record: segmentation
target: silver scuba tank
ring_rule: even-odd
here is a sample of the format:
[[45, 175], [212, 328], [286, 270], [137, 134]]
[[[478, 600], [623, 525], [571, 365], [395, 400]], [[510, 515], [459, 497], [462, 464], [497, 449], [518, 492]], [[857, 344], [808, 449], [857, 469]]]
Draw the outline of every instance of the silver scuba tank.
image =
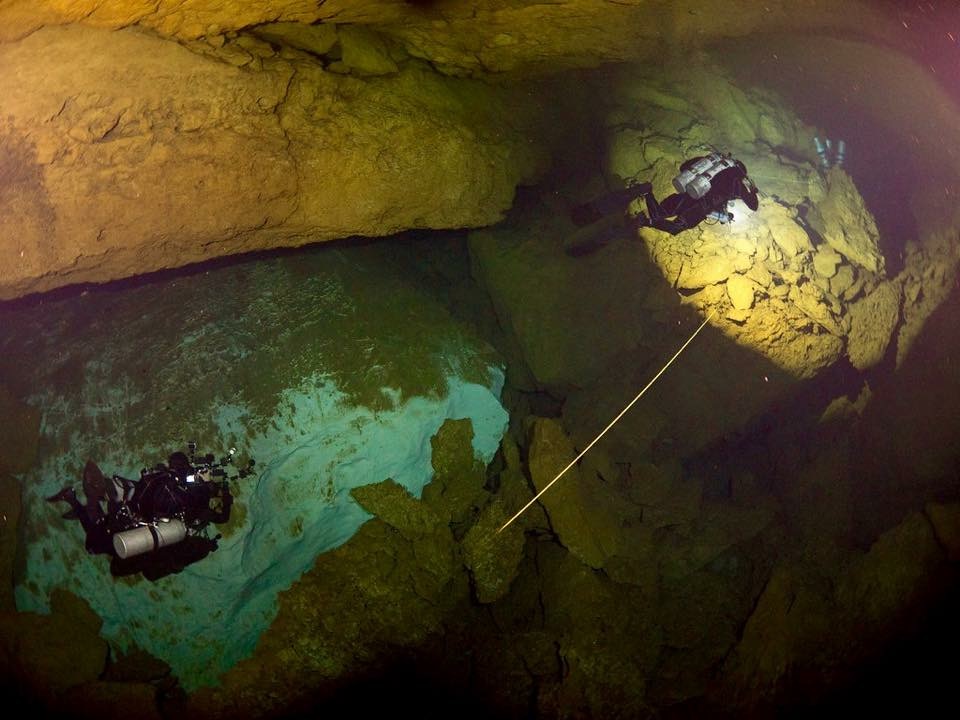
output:
[[678, 174], [673, 180], [673, 187], [680, 193], [685, 193], [695, 199], [700, 199], [710, 191], [712, 180], [715, 176], [724, 170], [735, 167], [734, 159], [715, 153], [711, 154], [699, 160]]
[[155, 525], [149, 524], [121, 532], [113, 535], [113, 545], [115, 553], [121, 560], [138, 555], [180, 542], [186, 537], [187, 530], [185, 525], [180, 519], [160, 520]]

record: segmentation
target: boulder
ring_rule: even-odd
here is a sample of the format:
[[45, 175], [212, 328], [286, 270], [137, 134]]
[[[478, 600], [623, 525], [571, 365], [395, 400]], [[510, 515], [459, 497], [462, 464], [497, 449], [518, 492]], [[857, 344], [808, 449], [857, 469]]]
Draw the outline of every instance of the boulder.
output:
[[523, 557], [524, 539], [523, 524], [513, 523], [500, 533], [500, 528], [508, 521], [514, 511], [498, 499], [487, 504], [480, 513], [476, 521], [467, 532], [462, 543], [464, 562], [470, 573], [475, 597], [482, 604], [492, 603], [506, 596], [515, 577], [520, 570], [520, 564]]
[[862, 370], [878, 364], [884, 357], [895, 330], [900, 320], [901, 295], [899, 283], [885, 282], [863, 298], [850, 305], [851, 328], [847, 341], [847, 353], [853, 366]]
[[749, 310], [754, 305], [755, 284], [749, 279], [742, 275], [736, 274], [727, 279], [727, 292], [731, 302], [735, 310]]
[[23, 686], [24, 693], [29, 697], [38, 698], [49, 707], [53, 707], [61, 694], [72, 687], [97, 680], [106, 666], [108, 651], [107, 643], [98, 635], [97, 628], [78, 620], [78, 614], [70, 612], [54, 612], [48, 615], [22, 612], [0, 614], [0, 669], [4, 677], [13, 679]]
[[473, 518], [476, 511], [485, 504], [487, 494], [484, 489], [486, 479], [485, 464], [477, 459], [472, 443], [474, 434], [470, 418], [447, 419], [431, 439], [431, 462], [434, 472], [431, 482], [424, 489], [421, 500], [448, 522], [462, 523]]
[[80, 684], [66, 691], [56, 704], [57, 711], [65, 716], [81, 720], [124, 720], [131, 717], [136, 717], [142, 720], [162, 720], [163, 716], [158, 705], [158, 692], [154, 685], [144, 682], [130, 682], [99, 681]]
[[399, 532], [405, 539], [412, 540], [417, 537], [431, 534], [441, 526], [441, 520], [427, 505], [412, 497], [405, 488], [388, 479], [382, 482], [350, 489], [351, 496], [366, 510]]
[[738, 269], [737, 257], [730, 255], [698, 255], [682, 268], [676, 282], [677, 287], [689, 290], [694, 290], [721, 283], [731, 277]]
[[[551, 526], [561, 542], [575, 556], [593, 569], [602, 567], [606, 558], [616, 548], [609, 535], [613, 529], [604, 525], [614, 519], [597, 512], [591, 512], [592, 503], [587, 502], [587, 494], [584, 490], [584, 481], [577, 467], [573, 466], [542, 495], [539, 501], [546, 511]], [[555, 420], [539, 418], [532, 422], [528, 462], [531, 478], [537, 491], [543, 490], [575, 457], [575, 451], [572, 443], [560, 424]]]
[[814, 254], [813, 263], [815, 272], [821, 277], [825, 279], [833, 278], [837, 273], [837, 267], [842, 261], [842, 256], [830, 246], [820, 246]]
[[852, 263], [872, 273], [882, 274], [884, 270], [884, 260], [879, 248], [879, 235], [874, 218], [865, 205], [851, 178], [839, 167], [832, 167], [827, 174], [827, 196], [808, 214], [808, 220], [813, 229], [822, 236], [828, 245], [848, 259]]

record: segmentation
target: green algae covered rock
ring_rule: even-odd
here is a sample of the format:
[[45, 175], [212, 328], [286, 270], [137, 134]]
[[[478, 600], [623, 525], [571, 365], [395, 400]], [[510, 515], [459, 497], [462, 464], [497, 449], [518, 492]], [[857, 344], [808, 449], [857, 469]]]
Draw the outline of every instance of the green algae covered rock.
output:
[[420, 501], [412, 497], [406, 488], [396, 484], [391, 478], [379, 483], [353, 488], [350, 492], [352, 497], [366, 510], [399, 532], [407, 539], [412, 539], [418, 536], [431, 534], [441, 525], [441, 521], [434, 511]]
[[518, 572], [523, 555], [524, 541], [523, 524], [513, 523], [502, 532], [498, 531], [510, 516], [502, 500], [498, 498], [487, 504], [480, 513], [475, 523], [466, 534], [462, 542], [464, 562], [470, 572], [475, 596], [479, 603], [492, 603], [505, 596]]
[[477, 459], [472, 446], [473, 428], [469, 419], [447, 419], [430, 441], [432, 450], [432, 464], [434, 475], [431, 481], [423, 490], [422, 499], [427, 506], [432, 507], [439, 516], [450, 522], [463, 523], [485, 502], [487, 495], [484, 489], [485, 477], [485, 465]]
[[879, 235], [874, 218], [866, 207], [860, 194], [850, 177], [840, 167], [833, 167], [827, 174], [827, 196], [814, 207], [809, 216], [810, 225], [823, 237], [827, 244], [855, 265], [874, 273], [882, 274], [884, 270], [884, 259], [879, 248]]

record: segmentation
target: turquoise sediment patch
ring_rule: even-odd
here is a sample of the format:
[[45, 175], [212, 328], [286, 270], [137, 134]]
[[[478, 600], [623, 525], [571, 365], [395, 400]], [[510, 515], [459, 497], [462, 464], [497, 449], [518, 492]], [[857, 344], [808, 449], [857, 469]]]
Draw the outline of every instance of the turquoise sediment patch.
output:
[[[216, 682], [217, 676], [250, 653], [276, 613], [276, 596], [312, 565], [317, 555], [343, 543], [370, 517], [350, 498], [349, 489], [391, 478], [418, 497], [432, 476], [430, 440], [446, 418], [470, 418], [474, 428], [473, 450], [484, 463], [493, 457], [508, 420], [498, 399], [504, 379], [500, 360], [488, 345], [407, 280], [375, 245], [338, 250], [324, 249], [252, 262], [125, 289], [107, 288], [26, 308], [1, 310], [4, 327], [13, 330], [0, 339], [5, 375], [42, 413], [38, 464], [20, 479], [24, 487], [25, 570], [15, 590], [19, 610], [47, 611], [50, 591], [62, 586], [85, 598], [104, 619], [102, 635], [121, 650], [135, 644], [168, 662], [188, 689]], [[157, 463], [192, 439], [216, 455], [235, 445], [241, 460], [256, 458], [256, 474], [233, 484], [238, 508], [243, 508], [213, 554], [178, 573], [151, 583], [139, 576], [117, 579], [110, 576], [107, 558], [85, 555], [81, 528], [42, 499], [66, 483], [79, 484], [79, 470], [89, 456], [107, 472], [137, 478], [140, 467]]]

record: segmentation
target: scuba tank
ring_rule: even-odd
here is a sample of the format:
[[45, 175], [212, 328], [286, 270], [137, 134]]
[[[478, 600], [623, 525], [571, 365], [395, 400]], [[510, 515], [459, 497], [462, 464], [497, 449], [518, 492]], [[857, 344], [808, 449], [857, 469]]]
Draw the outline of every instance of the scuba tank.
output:
[[113, 545], [115, 553], [122, 560], [180, 542], [186, 537], [187, 529], [184, 523], [178, 518], [168, 520], [161, 520], [153, 524], [145, 524], [113, 535]]
[[677, 175], [673, 180], [673, 185], [678, 193], [685, 193], [694, 199], [700, 199], [710, 191], [712, 184], [712, 179], [722, 171], [736, 167], [735, 162], [732, 158], [715, 152], [697, 161]]

